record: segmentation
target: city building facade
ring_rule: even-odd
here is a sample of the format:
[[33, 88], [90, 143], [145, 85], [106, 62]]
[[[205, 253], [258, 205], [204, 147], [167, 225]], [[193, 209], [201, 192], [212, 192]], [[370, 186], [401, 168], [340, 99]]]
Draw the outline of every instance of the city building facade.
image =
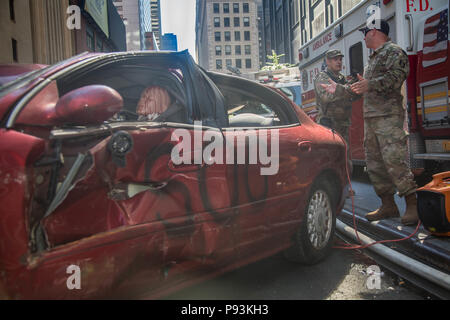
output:
[[119, 14], [123, 20], [124, 24], [126, 28], [126, 46], [128, 51], [134, 51], [141, 50], [141, 40], [140, 23], [139, 4], [139, 0], [115, 0], [114, 4], [116, 7]]
[[161, 38], [161, 50], [175, 51], [179, 51], [178, 50], [177, 36], [175, 34], [171, 33], [165, 33]]
[[[280, 62], [285, 63], [295, 63], [298, 49], [300, 46], [300, 31], [299, 10], [300, 0], [263, 0], [264, 28], [264, 48], [266, 53], [271, 55], [272, 51], [279, 55], [284, 54]], [[267, 63], [267, 56], [265, 61]]]
[[[69, 0], [70, 5], [77, 5], [81, 10], [81, 25], [79, 30], [75, 29], [73, 32], [75, 39], [74, 43], [75, 49], [75, 53], [79, 53], [87, 51], [92, 52], [101, 52], [126, 51], [126, 40], [125, 26], [116, 9], [111, 0]], [[46, 0], [50, 2], [55, 0]]]
[[[96, 52], [121, 51], [125, 50], [125, 28], [111, 0], [96, 1], [92, 0], [6, 0], [0, 2], [0, 40], [2, 44], [0, 48], [0, 63], [27, 63], [52, 64], [86, 51]], [[69, 27], [68, 21], [75, 21], [73, 27]], [[80, 10], [70, 11], [71, 6], [75, 6]]]
[[[126, 27], [127, 51], [149, 50], [157, 50], [160, 43], [161, 22], [160, 1], [158, 0], [114, 0], [114, 4], [116, 7], [119, 14], [122, 18]], [[156, 43], [149, 42], [150, 32], [155, 39]]]
[[[75, 52], [72, 34], [65, 26], [65, 19], [67, 7], [69, 6], [69, 0], [56, 1], [34, 0], [36, 1], [24, 0], [0, 1], [0, 41], [2, 44], [0, 47], [0, 63], [33, 63], [50, 64], [72, 56]], [[54, 14], [50, 17], [49, 12]]]
[[161, 35], [162, 31], [161, 22], [161, 11], [160, 0], [150, 0], [151, 25], [151, 30], [153, 33], [155, 37], [158, 46], [160, 45], [161, 41]]
[[260, 68], [263, 67], [266, 60], [266, 58], [265, 58], [267, 54], [265, 50], [264, 25], [264, 15], [263, 4], [263, 0], [256, 0], [257, 10], [258, 31], [259, 49], [259, 58]]
[[299, 48], [315, 37], [326, 28], [363, 0], [263, 0], [264, 30], [264, 49], [266, 53], [271, 53], [273, 49], [277, 54], [285, 54], [281, 59], [281, 63], [290, 63], [294, 64], [299, 62], [298, 54]]
[[152, 33], [153, 36], [154, 34], [152, 31], [152, 14], [151, 10], [150, 1], [146, 0], [139, 0], [139, 17], [140, 39], [140, 49], [143, 50], [153, 50], [147, 45], [146, 40], [148, 37], [147, 33]]
[[256, 0], [197, 0], [196, 33], [196, 44], [197, 60], [200, 65], [206, 69], [224, 73], [232, 73], [237, 71], [241, 73], [249, 73], [258, 71], [260, 68], [260, 54], [259, 45], [260, 39], [258, 27], [258, 9]]

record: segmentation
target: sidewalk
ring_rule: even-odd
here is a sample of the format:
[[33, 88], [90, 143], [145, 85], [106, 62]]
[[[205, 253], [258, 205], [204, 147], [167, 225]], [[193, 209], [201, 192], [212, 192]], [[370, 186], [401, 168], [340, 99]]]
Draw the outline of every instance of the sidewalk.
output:
[[[367, 180], [358, 178], [357, 181], [352, 180], [352, 186], [356, 193], [353, 200], [353, 204], [357, 229], [359, 233], [367, 236], [377, 241], [406, 238], [415, 231], [416, 226], [403, 226], [400, 221], [400, 217], [373, 222], [369, 222], [364, 216], [369, 212], [375, 210], [381, 205], [381, 201], [376, 195], [372, 187]], [[446, 237], [436, 237], [421, 226], [418, 231], [412, 238], [399, 242], [385, 243], [384, 245], [411, 258], [445, 273], [450, 274], [450, 238]], [[345, 203], [344, 208], [338, 218], [342, 222], [354, 229], [352, 202], [352, 198], [348, 198]], [[397, 196], [395, 198], [401, 214], [403, 214], [405, 207], [405, 201]]]

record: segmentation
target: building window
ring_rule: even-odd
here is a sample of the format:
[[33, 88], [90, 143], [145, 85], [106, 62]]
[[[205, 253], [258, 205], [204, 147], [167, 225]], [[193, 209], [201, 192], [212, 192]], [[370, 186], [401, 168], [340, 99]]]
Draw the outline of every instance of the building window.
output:
[[359, 4], [362, 0], [348, 0], [346, 1], [341, 1], [342, 5], [342, 15], [343, 15]]
[[216, 46], [215, 49], [216, 56], [221, 56], [222, 54], [222, 47], [220, 46]]
[[93, 30], [89, 27], [87, 27], [86, 30], [86, 34], [87, 48], [91, 51], [95, 51], [95, 43], [94, 34]]
[[234, 20], [234, 27], [239, 27], [240, 25], [240, 18], [239, 17], [235, 17]]
[[214, 20], [214, 27], [220, 27], [220, 18], [219, 17], [215, 17]]
[[224, 27], [230, 27], [230, 18], [229, 17], [225, 17], [224, 20]]
[[241, 39], [241, 35], [240, 31], [235, 31], [235, 41], [240, 41]]
[[252, 67], [252, 64], [251, 59], [245, 59], [246, 68], [249, 69], [253, 68]]
[[275, 37], [280, 41], [276, 43], [282, 43], [283, 41], [283, 21], [283, 17], [282, 10], [280, 10], [275, 16]]
[[216, 69], [220, 70], [221, 68], [222, 70], [222, 60], [218, 59], [220, 60], [216, 60]]
[[225, 41], [231, 41], [231, 33], [229, 31], [225, 31], [227, 32], [224, 32], [224, 37]]
[[250, 35], [250, 31], [244, 31], [244, 39], [245, 41], [249, 41], [251, 40]]
[[96, 51], [98, 52], [102, 52], [103, 50], [103, 43], [100, 37], [97, 36], [96, 47]]
[[243, 3], [243, 12], [245, 13], [249, 13], [249, 3]]
[[242, 60], [240, 59], [236, 59], [236, 67], [238, 68], [242, 68]]
[[232, 59], [226, 59], [226, 67], [232, 67]]
[[10, 17], [11, 20], [15, 22], [15, 11], [14, 0], [9, 0]]
[[18, 50], [17, 39], [16, 41], [13, 37], [11, 40], [12, 40], [12, 54], [13, 60], [14, 62], [18, 62]]
[[221, 32], [215, 32], [215, 41], [220, 42], [221, 40]]
[[250, 21], [249, 17], [244, 17], [243, 19], [244, 27], [249, 27], [250, 25]]
[[233, 3], [233, 13], [239, 13], [239, 3]]
[[223, 6], [223, 11], [224, 13], [228, 13], [230, 12], [229, 7], [229, 3], [224, 3]]
[[306, 15], [307, 9], [306, 4], [306, 0], [300, 0], [300, 13], [301, 17], [305, 17]]
[[251, 46], [249, 45], [245, 45], [245, 53], [246, 55], [250, 55], [251, 53]]
[[231, 51], [231, 45], [226, 45], [225, 48], [225, 55], [231, 55], [232, 51], [231, 53], [232, 49]]
[[236, 45], [235, 48], [235, 54], [237, 55], [241, 55], [241, 45]]
[[289, 3], [290, 9], [290, 18], [291, 28], [296, 25], [299, 21], [299, 4], [298, 0], [290, 0], [290, 5]]
[[321, 2], [314, 8], [313, 13], [314, 14], [313, 18], [311, 22], [312, 24], [312, 37], [314, 37], [324, 30], [326, 25], [325, 16], [325, 2]]
[[215, 14], [219, 13], [219, 3], [214, 3], [213, 6], [213, 11]]

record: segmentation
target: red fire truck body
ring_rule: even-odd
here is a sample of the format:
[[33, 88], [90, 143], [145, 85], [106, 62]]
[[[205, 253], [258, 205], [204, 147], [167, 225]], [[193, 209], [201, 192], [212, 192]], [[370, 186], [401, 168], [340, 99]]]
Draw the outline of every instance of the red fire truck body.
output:
[[[342, 73], [347, 76], [359, 74], [363, 75], [364, 67], [367, 63], [371, 52], [365, 45], [364, 36], [358, 29], [365, 26], [370, 16], [376, 12], [390, 24], [390, 38], [408, 54], [410, 66], [410, 72], [404, 86], [404, 105], [407, 112], [405, 123], [410, 133], [409, 140], [409, 158], [411, 169], [431, 168], [435, 171], [450, 169], [450, 125], [449, 80], [450, 73], [448, 25], [449, 0], [401, 0], [395, 1], [387, 0], [377, 1], [371, 0], [361, 2], [299, 49], [300, 69], [302, 81], [302, 107], [313, 119], [317, 113], [314, 86], [314, 77], [326, 67], [324, 56], [328, 49], [339, 49], [344, 55], [344, 66]], [[362, 112], [363, 99], [353, 102], [352, 123], [350, 130], [350, 147], [353, 164], [365, 165], [365, 158], [363, 145], [364, 131], [364, 124]]]

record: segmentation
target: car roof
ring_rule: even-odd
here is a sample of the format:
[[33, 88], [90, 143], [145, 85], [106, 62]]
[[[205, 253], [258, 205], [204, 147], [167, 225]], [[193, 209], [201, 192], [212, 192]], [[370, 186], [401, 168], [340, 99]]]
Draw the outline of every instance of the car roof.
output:
[[[5, 95], [29, 83], [36, 78], [46, 78], [57, 72], [77, 63], [93, 59], [137, 57], [157, 57], [155, 56], [164, 57], [185, 58], [189, 55], [188, 50], [176, 52], [174, 51], [135, 51], [123, 52], [101, 53], [95, 53], [85, 52], [49, 66], [34, 64], [36, 65], [29, 64], [28, 66], [24, 65], [20, 67], [16, 64], [16, 68], [5, 66], [5, 73], [3, 80], [1, 80], [2, 75], [0, 69], [0, 98]], [[20, 74], [21, 70], [25, 70], [26, 67], [29, 72], [25, 72]], [[7, 72], [11, 73], [15, 73], [15, 75], [7, 75]], [[12, 71], [6, 71], [8, 67]]]
[[14, 63], [10, 64], [0, 64], [0, 77], [5, 77], [16, 76], [36, 70], [42, 69], [46, 67], [48, 67], [48, 65], [40, 64], [27, 64]]
[[0, 86], [2, 86], [17, 79], [22, 76], [30, 72], [43, 69], [49, 66], [40, 64], [22, 64], [15, 63], [11, 64], [0, 64]]

